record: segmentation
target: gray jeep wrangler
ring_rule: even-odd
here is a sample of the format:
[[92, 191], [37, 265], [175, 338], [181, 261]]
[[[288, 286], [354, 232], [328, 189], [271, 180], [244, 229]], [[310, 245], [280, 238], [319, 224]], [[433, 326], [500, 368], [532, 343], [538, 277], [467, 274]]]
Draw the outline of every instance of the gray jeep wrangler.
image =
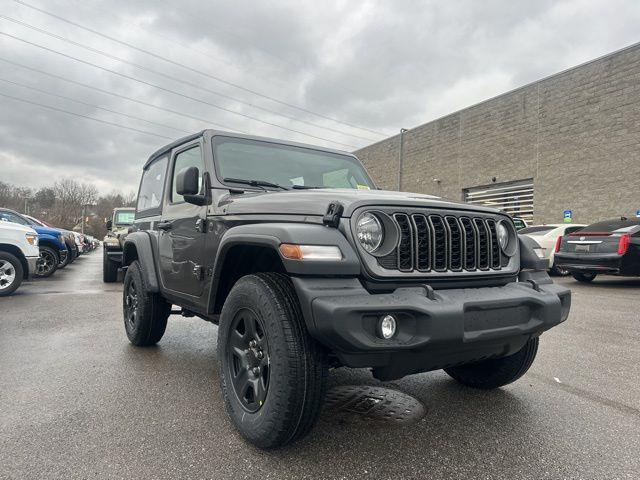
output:
[[227, 410], [241, 435], [260, 448], [275, 448], [297, 440], [310, 431], [322, 407], [328, 367], [369, 368], [376, 379], [389, 380], [441, 368], [458, 382], [474, 388], [494, 389], [515, 381], [527, 371], [536, 356], [540, 333], [566, 320], [570, 307], [570, 290], [554, 284], [527, 240], [518, 237], [512, 220], [499, 210], [449, 202], [429, 195], [379, 191], [357, 158], [349, 153], [269, 139], [205, 130], [161, 148], [146, 161], [140, 185], [134, 227], [124, 242], [123, 265], [126, 270], [123, 293], [124, 324], [129, 341], [138, 346], [155, 345], [163, 336], [170, 313], [201, 317], [218, 325], [217, 351], [220, 383]]

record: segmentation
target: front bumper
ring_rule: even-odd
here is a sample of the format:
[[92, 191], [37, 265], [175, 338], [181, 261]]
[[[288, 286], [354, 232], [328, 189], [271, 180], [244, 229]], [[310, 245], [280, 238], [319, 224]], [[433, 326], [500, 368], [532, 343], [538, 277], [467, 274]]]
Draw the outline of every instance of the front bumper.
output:
[[[293, 278], [310, 334], [337, 355], [341, 363], [353, 367], [373, 367], [375, 375], [383, 379], [397, 378], [412, 373], [431, 370], [492, 357], [508, 355], [519, 350], [528, 339], [566, 320], [570, 309], [571, 297], [569, 289], [552, 283], [545, 271], [520, 273], [520, 281], [498, 287], [434, 290], [427, 286], [397, 289], [391, 293], [371, 294], [365, 290], [357, 279], [307, 279], [301, 277]], [[384, 340], [376, 335], [377, 322], [385, 314], [393, 314], [397, 321], [397, 333], [391, 340]]]

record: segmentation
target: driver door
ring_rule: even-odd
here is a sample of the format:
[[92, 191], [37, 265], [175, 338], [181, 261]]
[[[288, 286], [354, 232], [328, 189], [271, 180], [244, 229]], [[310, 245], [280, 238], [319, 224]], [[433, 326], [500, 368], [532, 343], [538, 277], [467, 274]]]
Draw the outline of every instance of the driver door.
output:
[[170, 173], [161, 220], [157, 225], [159, 230], [159, 245], [160, 271], [164, 287], [183, 296], [198, 297], [202, 295], [204, 286], [204, 272], [205, 242], [206, 234], [204, 229], [206, 214], [206, 206], [200, 206], [188, 203], [176, 191], [176, 175], [184, 168], [194, 166], [198, 168], [199, 172], [200, 188], [203, 188], [204, 163], [202, 148], [199, 140], [181, 146], [173, 152], [170, 167]]

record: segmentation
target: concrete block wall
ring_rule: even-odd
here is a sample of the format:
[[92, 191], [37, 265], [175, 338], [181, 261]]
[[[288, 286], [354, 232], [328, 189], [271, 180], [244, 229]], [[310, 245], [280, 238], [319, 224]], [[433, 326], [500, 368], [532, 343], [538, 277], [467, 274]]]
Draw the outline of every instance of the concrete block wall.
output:
[[[536, 223], [561, 222], [564, 209], [574, 210], [574, 221], [587, 223], [619, 215], [633, 216], [640, 207], [640, 44], [638, 44], [552, 76], [412, 129], [405, 133], [402, 190], [433, 194], [460, 201], [464, 188], [491, 184], [494, 176], [498, 183], [534, 178], [534, 219]], [[355, 152], [381, 188], [397, 189], [399, 134]]]

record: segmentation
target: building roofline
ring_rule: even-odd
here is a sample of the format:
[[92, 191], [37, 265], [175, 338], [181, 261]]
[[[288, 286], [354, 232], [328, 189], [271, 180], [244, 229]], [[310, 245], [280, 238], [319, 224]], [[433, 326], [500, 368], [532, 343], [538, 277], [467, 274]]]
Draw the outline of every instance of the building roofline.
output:
[[[438, 117], [410, 128], [406, 129], [405, 134], [423, 126], [430, 124], [451, 116], [471, 109], [497, 99], [538, 84], [547, 80], [551, 79], [586, 66], [640, 47], [640, 41], [621, 48], [614, 51], [576, 65], [569, 67], [554, 73], [499, 94], [480, 101], [450, 113]], [[374, 146], [382, 143], [399, 136], [400, 132], [396, 134], [353, 151], [354, 153]]]

